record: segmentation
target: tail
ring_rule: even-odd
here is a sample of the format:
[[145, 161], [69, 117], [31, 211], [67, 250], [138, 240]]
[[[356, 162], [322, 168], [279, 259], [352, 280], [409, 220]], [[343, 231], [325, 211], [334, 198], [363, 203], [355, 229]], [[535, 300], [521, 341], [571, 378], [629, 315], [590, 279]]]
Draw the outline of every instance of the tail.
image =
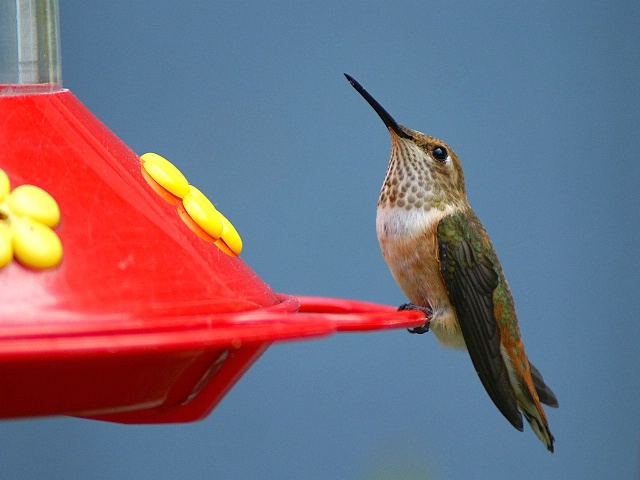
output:
[[546, 446], [549, 452], [554, 453], [554, 437], [550, 432], [546, 418], [543, 411], [538, 402], [533, 402], [525, 404], [519, 401], [518, 404], [520, 410], [536, 435]]
[[535, 391], [531, 392], [523, 384], [520, 393], [522, 394], [517, 394], [519, 408], [522, 413], [534, 432], [552, 454], [554, 450], [554, 438], [549, 429], [548, 423], [540, 402], [552, 407], [557, 408], [558, 404], [557, 398], [550, 388], [545, 383], [542, 376], [535, 366], [529, 363], [531, 375]]

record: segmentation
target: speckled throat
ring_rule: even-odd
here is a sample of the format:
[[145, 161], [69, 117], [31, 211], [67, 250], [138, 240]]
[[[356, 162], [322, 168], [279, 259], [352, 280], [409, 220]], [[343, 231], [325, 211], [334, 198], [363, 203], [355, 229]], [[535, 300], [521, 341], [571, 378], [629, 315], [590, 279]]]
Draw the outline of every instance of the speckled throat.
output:
[[[453, 185], [452, 180], [446, 171], [431, 168], [425, 158], [428, 154], [412, 139], [399, 138], [392, 134], [391, 154], [387, 170], [378, 201], [378, 208], [391, 207], [403, 208], [407, 210], [420, 209], [427, 211], [432, 209], [443, 210], [448, 206], [461, 206], [466, 204], [466, 197], [463, 185]], [[428, 143], [442, 143], [437, 139], [415, 132]]]

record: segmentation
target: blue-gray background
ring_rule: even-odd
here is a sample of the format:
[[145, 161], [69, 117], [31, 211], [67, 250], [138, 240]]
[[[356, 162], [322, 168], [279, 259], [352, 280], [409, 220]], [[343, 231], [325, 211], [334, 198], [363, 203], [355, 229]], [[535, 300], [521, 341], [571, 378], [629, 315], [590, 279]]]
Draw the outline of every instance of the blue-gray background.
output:
[[375, 204], [388, 159], [389, 137], [378, 117], [341, 75], [345, 71], [359, 80], [401, 123], [441, 138], [454, 148], [464, 165], [469, 199], [493, 239], [514, 293], [527, 352], [559, 397], [561, 409], [547, 411], [557, 450], [550, 456], [528, 427], [519, 434], [497, 411], [482, 388], [466, 354], [442, 349], [431, 335], [413, 336], [403, 331], [346, 335], [272, 346], [205, 421], [190, 425], [126, 426], [68, 418], [4, 422], [0, 424], [0, 477], [37, 479], [208, 478], [242, 479], [515, 478], [638, 478], [640, 450], [640, 321], [638, 240], [640, 4], [636, 2], [264, 2], [79, 2], [61, 1], [63, 80], [66, 86], [136, 152], [156, 151], [170, 159], [232, 220], [244, 239], [243, 259], [276, 291], [359, 299], [395, 305], [405, 302], [381, 258], [374, 233]]

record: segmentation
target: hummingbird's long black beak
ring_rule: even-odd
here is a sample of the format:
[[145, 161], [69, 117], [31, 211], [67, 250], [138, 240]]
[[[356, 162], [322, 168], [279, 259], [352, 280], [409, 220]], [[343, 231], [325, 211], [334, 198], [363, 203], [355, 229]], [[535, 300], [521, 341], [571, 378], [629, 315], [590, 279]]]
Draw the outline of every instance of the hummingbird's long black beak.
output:
[[365, 99], [381, 118], [385, 125], [397, 135], [402, 138], [412, 139], [413, 137], [403, 130], [400, 126], [386, 110], [351, 76], [345, 73], [345, 76], [349, 82]]

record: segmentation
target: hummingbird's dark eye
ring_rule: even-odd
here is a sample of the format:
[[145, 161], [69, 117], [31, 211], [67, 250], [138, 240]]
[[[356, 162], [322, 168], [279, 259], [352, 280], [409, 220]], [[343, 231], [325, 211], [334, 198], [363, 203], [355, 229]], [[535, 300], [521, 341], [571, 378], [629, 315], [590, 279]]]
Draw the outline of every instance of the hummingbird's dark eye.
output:
[[432, 153], [433, 157], [437, 160], [443, 162], [441, 161], [445, 161], [448, 156], [448, 152], [447, 152], [446, 148], [438, 146], [438, 147], [433, 148]]

